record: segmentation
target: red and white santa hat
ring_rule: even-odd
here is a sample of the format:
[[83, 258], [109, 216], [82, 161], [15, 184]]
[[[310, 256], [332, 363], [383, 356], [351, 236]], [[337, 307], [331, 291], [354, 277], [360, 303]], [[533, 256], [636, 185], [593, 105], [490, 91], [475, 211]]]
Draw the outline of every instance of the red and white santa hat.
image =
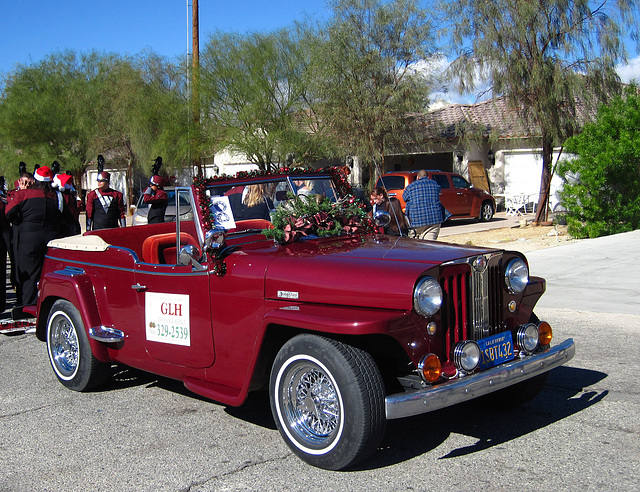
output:
[[155, 185], [160, 187], [163, 186], [164, 180], [164, 178], [158, 175], [153, 175], [150, 179], [150, 183], [151, 185]]
[[56, 174], [53, 180], [52, 185], [53, 187], [57, 187], [61, 190], [73, 190], [72, 175], [68, 174]]
[[51, 169], [47, 166], [41, 166], [36, 170], [34, 174], [34, 178], [38, 181], [43, 182], [51, 182], [53, 178], [53, 173]]

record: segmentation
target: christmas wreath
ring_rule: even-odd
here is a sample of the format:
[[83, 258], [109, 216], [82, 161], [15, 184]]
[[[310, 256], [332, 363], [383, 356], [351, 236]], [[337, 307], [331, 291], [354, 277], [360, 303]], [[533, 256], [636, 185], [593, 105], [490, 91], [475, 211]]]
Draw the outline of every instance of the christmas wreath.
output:
[[287, 203], [276, 210], [271, 219], [274, 229], [263, 229], [262, 233], [268, 238], [272, 238], [282, 244], [288, 244], [303, 238], [336, 236], [343, 234], [369, 234], [373, 229], [372, 221], [368, 218], [361, 204], [350, 194], [334, 203], [318, 195], [309, 198], [299, 197], [289, 194]]

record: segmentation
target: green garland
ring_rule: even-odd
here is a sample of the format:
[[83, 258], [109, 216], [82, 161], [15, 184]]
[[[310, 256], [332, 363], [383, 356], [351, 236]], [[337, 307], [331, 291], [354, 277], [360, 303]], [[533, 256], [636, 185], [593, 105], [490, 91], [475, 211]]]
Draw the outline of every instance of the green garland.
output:
[[338, 191], [341, 196], [346, 196], [352, 194], [352, 189], [345, 174], [337, 167], [331, 167], [315, 169], [292, 168], [284, 167], [276, 170], [266, 171], [262, 170], [240, 171], [234, 176], [224, 174], [209, 178], [199, 175], [195, 176], [193, 182], [200, 208], [200, 212], [205, 230], [211, 230], [215, 225], [215, 221], [209, 207], [209, 201], [206, 194], [206, 188], [213, 185], [217, 182], [226, 181], [232, 179], [242, 179], [258, 177], [266, 177], [286, 175], [325, 174], [330, 174], [334, 180]]
[[336, 202], [314, 197], [306, 198], [288, 194], [289, 199], [285, 205], [279, 207], [272, 217], [273, 229], [266, 229], [261, 232], [268, 238], [272, 238], [282, 244], [288, 244], [304, 237], [322, 237], [335, 236], [343, 234], [369, 234], [373, 229], [373, 223], [367, 216], [361, 203], [352, 196], [348, 195]]
[[200, 212], [205, 230], [211, 229], [216, 225], [209, 207], [209, 201], [206, 194], [206, 188], [218, 182], [227, 180], [284, 175], [330, 174], [336, 184], [338, 193], [344, 197], [337, 202], [299, 198], [291, 194], [286, 206], [279, 207], [271, 219], [275, 229], [264, 229], [263, 234], [268, 238], [272, 238], [284, 245], [305, 237], [324, 237], [345, 234], [370, 234], [374, 228], [373, 223], [364, 210], [364, 205], [351, 195], [352, 189], [345, 174], [337, 167], [314, 169], [292, 169], [284, 167], [273, 171], [252, 170], [238, 172], [235, 177], [224, 175], [208, 178], [199, 175], [194, 178], [194, 186], [200, 207]]

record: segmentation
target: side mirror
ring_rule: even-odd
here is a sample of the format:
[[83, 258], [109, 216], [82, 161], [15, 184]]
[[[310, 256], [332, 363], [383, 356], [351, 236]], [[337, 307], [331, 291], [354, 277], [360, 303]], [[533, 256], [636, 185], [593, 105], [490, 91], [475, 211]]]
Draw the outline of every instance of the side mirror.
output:
[[198, 270], [203, 270], [204, 268], [198, 261], [198, 257], [199, 251], [195, 246], [191, 245], [186, 245], [181, 248], [180, 249], [178, 257], [178, 265], [192, 265]]
[[217, 251], [224, 247], [225, 243], [226, 235], [226, 229], [219, 227], [215, 227], [214, 229], [210, 230], [205, 233], [205, 245], [207, 249], [213, 252]]
[[193, 260], [197, 260], [197, 256], [198, 252], [194, 245], [186, 245], [180, 249], [178, 259], [178, 264], [183, 265], [189, 265]]
[[378, 211], [374, 214], [373, 221], [374, 219], [374, 224], [379, 227], [384, 227], [388, 226], [391, 221], [391, 217], [389, 213], [381, 210], [382, 211]]

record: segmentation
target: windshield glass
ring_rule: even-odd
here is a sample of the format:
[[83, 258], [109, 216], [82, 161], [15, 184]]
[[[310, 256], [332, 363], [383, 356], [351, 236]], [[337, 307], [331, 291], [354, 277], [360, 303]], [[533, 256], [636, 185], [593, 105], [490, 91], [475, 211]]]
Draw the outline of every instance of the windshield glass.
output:
[[[298, 198], [306, 200], [328, 200], [334, 203], [339, 197], [331, 179], [326, 177], [280, 177], [257, 182], [255, 181], [244, 184], [232, 183], [214, 183], [207, 188], [207, 192], [210, 202], [210, 209], [217, 224], [227, 229], [233, 229], [237, 221], [260, 219], [270, 221], [272, 216], [278, 208], [283, 207], [291, 200]], [[264, 228], [258, 222], [256, 228]]]
[[[168, 206], [175, 206], [175, 189], [171, 188], [163, 190], [167, 193], [168, 199]], [[190, 208], [190, 204], [191, 205], [189, 196], [183, 196], [181, 193], [180, 198], [180, 202], [181, 212], [182, 214], [182, 207], [186, 207]], [[141, 210], [149, 208], [149, 204], [143, 201], [144, 195], [140, 195], [136, 208]]]

